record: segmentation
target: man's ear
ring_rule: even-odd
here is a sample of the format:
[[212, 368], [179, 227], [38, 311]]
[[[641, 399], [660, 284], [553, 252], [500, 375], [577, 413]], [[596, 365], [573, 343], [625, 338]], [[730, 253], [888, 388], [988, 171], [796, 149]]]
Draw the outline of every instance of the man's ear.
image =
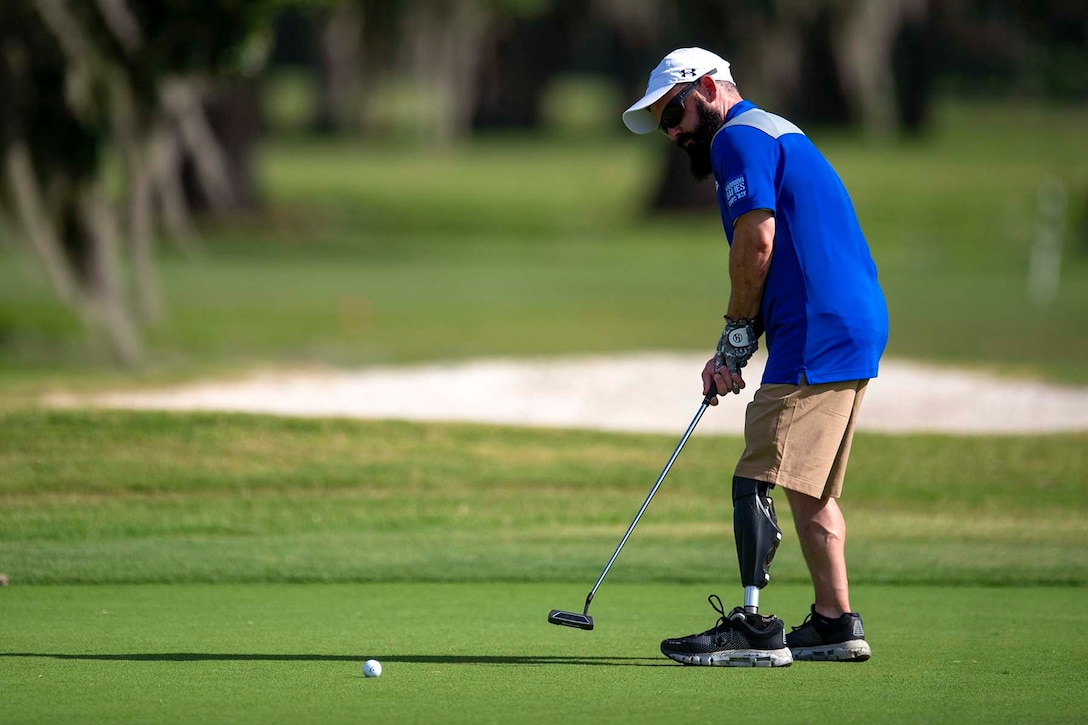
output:
[[716, 81], [711, 76], [703, 76], [700, 80], [700, 86], [703, 93], [707, 100], [711, 102], [715, 101], [720, 91]]

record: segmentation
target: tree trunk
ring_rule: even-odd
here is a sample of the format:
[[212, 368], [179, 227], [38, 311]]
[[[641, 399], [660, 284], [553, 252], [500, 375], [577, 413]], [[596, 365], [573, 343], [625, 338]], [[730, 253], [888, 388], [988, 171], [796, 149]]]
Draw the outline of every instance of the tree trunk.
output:
[[151, 179], [154, 197], [165, 232], [184, 253], [194, 255], [199, 245], [185, 198], [181, 180], [181, 161], [179, 133], [174, 125], [162, 117], [154, 123], [151, 138]]
[[154, 257], [155, 237], [153, 214], [153, 179], [150, 134], [142, 134], [141, 138], [133, 139], [126, 144], [126, 156], [129, 186], [128, 206], [129, 238], [133, 269], [133, 283], [137, 310], [144, 322], [155, 323], [162, 321], [163, 309], [160, 278]]
[[364, 18], [360, 5], [352, 3], [340, 3], [326, 12], [318, 30], [319, 37], [318, 48], [320, 55], [320, 92], [317, 124], [320, 131], [347, 132], [357, 132], [361, 126], [361, 101], [365, 94], [362, 81]]
[[426, 116], [421, 131], [426, 140], [443, 143], [466, 137], [471, 130], [480, 65], [494, 12], [485, 5], [469, 0], [437, 0], [433, 2], [411, 4], [406, 21], [406, 34], [408, 61], [412, 77], [422, 85], [420, 94], [435, 105], [433, 111]]
[[931, 4], [927, 1], [922, 3], [916, 12], [908, 13], [898, 30], [892, 50], [892, 71], [895, 83], [899, 129], [902, 134], [916, 135], [924, 131], [931, 121], [930, 111], [934, 91], [936, 22]]
[[557, 10], [547, 14], [527, 19], [505, 18], [502, 27], [496, 32], [494, 42], [487, 50], [488, 54], [481, 65], [473, 112], [473, 126], [478, 129], [501, 128], [531, 129], [539, 127], [541, 119], [541, 101], [548, 82], [568, 59], [571, 29], [563, 16]]
[[[104, 198], [95, 187], [87, 185], [71, 193], [63, 192], [50, 205], [39, 186], [29, 151], [23, 142], [9, 144], [5, 158], [6, 180], [14, 198], [16, 218], [22, 233], [38, 255], [58, 296], [92, 333], [104, 336], [113, 355], [122, 364], [133, 366], [142, 360], [142, 351], [135, 328], [126, 307], [119, 272], [118, 245], [115, 219]], [[75, 237], [80, 254], [80, 266], [74, 267], [65, 248], [64, 236]], [[64, 224], [66, 229], [59, 229], [57, 224]]]
[[19, 140], [10, 144], [5, 155], [5, 173], [8, 187], [12, 193], [15, 210], [15, 221], [43, 264], [48, 278], [55, 292], [64, 304], [81, 316], [84, 314], [84, 298], [77, 279], [68, 264], [67, 257], [51, 218], [50, 210], [39, 187], [30, 152], [25, 142]]
[[198, 92], [194, 84], [176, 80], [163, 90], [163, 100], [169, 116], [178, 129], [181, 176], [187, 207], [194, 212], [207, 211], [218, 213], [229, 213], [249, 210], [257, 206], [258, 198], [252, 165], [252, 157], [260, 132], [260, 107], [259, 88], [252, 82], [240, 83], [204, 93]]
[[120, 363], [130, 367], [136, 366], [142, 360], [143, 352], [136, 329], [125, 302], [120, 275], [119, 244], [116, 215], [96, 185], [86, 185], [77, 192], [78, 218], [82, 225], [79, 230], [87, 239], [86, 247], [89, 251], [90, 275], [87, 281], [87, 294], [94, 320], [107, 336], [111, 349]]
[[[901, 41], [903, 28], [924, 23], [927, 13], [927, 0], [886, 0], [882, 2], [852, 2], [845, 7], [847, 14], [835, 35], [839, 73], [848, 100], [866, 132], [880, 136], [890, 136], [899, 131], [902, 115], [897, 91], [896, 74], [893, 64], [897, 43]], [[910, 114], [915, 124], [922, 110], [913, 107]]]

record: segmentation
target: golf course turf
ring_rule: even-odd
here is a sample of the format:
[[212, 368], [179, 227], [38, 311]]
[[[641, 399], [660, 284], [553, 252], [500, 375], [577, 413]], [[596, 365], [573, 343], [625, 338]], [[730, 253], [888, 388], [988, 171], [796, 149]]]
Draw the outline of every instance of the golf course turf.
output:
[[[688, 421], [666, 436], [393, 422], [47, 409], [42, 397], [251, 373], [254, 368], [353, 367], [485, 357], [708, 349], [716, 340], [727, 295], [725, 242], [716, 214], [647, 218], [641, 206], [659, 172], [662, 150], [625, 136], [577, 140], [496, 136], [442, 151], [323, 139], [270, 140], [257, 162], [270, 214], [208, 229], [198, 255], [159, 247], [166, 317], [145, 331], [148, 360], [138, 373], [109, 368], [28, 255], [0, 254], [0, 572], [11, 579], [0, 591], [0, 723], [672, 722], [1085, 722], [1088, 704], [1088, 432], [1016, 436], [858, 435], [845, 488], [852, 604], [862, 613], [874, 658], [862, 664], [802, 663], [772, 671], [682, 667], [659, 655], [659, 640], [710, 628], [717, 618], [705, 597], [717, 592], [730, 607], [740, 597], [728, 488], [741, 437], [693, 436], [595, 597], [592, 633], [548, 625], [550, 608], [578, 610]], [[910, 143], [865, 141], [835, 132], [811, 131], [851, 189], [892, 311], [889, 355], [996, 371], [1013, 385], [1022, 378], [1088, 384], [1088, 259], [1071, 219], [1057, 298], [1043, 313], [1028, 303], [1026, 277], [1039, 184], [1057, 176], [1079, 200], [1088, 176], [1088, 137], [1080, 108], [942, 104], [930, 136]], [[784, 535], [761, 606], [796, 627], [807, 613], [812, 593], [783, 496], [775, 494]], [[383, 662], [382, 677], [364, 679], [360, 666], [369, 657]]]
[[[1084, 697], [1088, 592], [1080, 587], [1003, 588], [857, 585], [855, 597], [862, 607], [875, 656], [864, 664], [806, 663], [770, 670], [683, 667], [659, 656], [658, 639], [712, 626], [705, 585], [605, 584], [593, 608], [599, 625], [592, 633], [550, 626], [544, 620], [549, 605], [577, 603], [585, 594], [578, 586], [545, 584], [395, 584], [62, 586], [11, 588], [4, 592], [0, 660], [7, 722], [656, 722], [690, 718], [722, 722], [745, 716], [754, 701], [766, 722], [1074, 722], [1084, 715]], [[789, 621], [799, 625], [810, 597], [806, 586], [787, 584], [769, 589], [764, 599]], [[385, 666], [381, 678], [365, 679], [360, 665], [372, 657]]]
[[[705, 596], [739, 597], [720, 457], [734, 457], [740, 439], [692, 438], [593, 602], [594, 632], [547, 625], [550, 608], [577, 609], [676, 441], [669, 437], [455, 425], [286, 419], [239, 415], [6, 411], [0, 421], [10, 434], [1, 441], [0, 550], [11, 585], [0, 589], [0, 677], [11, 722], [357, 722], [489, 722], [656, 721], [687, 718], [729, 719], [754, 700], [772, 722], [1004, 722], [1076, 720], [1083, 712], [1088, 670], [1088, 529], [1082, 476], [1085, 435], [1023, 437], [859, 436], [847, 510], [854, 605], [863, 615], [874, 658], [865, 664], [803, 663], [772, 671], [683, 668], [658, 654], [659, 640], [709, 628], [716, 618]], [[781, 507], [785, 536], [762, 606], [798, 626], [812, 598], [787, 511]], [[381, 678], [364, 679], [360, 666], [369, 657], [384, 663]]]

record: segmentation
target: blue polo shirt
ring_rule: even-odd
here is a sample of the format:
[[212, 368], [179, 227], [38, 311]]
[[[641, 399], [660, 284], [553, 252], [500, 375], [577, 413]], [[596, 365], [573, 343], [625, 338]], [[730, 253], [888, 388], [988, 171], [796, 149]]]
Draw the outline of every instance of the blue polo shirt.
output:
[[800, 384], [802, 374], [810, 385], [875, 377], [888, 335], [887, 309], [874, 262], [847, 191], [834, 169], [804, 133], [790, 122], [744, 101], [732, 106], [711, 147], [712, 164], [725, 231], [731, 246], [735, 221], [745, 213], [759, 209], [769, 210], [775, 217], [774, 249], [761, 306], [769, 357], [762, 382]]

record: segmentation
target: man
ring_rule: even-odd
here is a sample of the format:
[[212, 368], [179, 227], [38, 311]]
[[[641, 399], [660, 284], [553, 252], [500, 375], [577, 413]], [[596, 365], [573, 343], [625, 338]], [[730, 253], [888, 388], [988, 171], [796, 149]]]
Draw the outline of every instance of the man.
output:
[[[692, 173], [698, 180], [713, 175], [728, 242], [731, 288], [725, 325], [716, 353], [702, 371], [703, 393], [738, 394], [746, 385], [742, 370], [765, 333], [768, 357], [762, 381], [746, 411], [745, 448], [733, 476], [734, 530], [745, 602], [727, 614], [715, 594], [709, 600], [721, 617], [708, 631], [662, 642], [662, 653], [685, 664], [736, 666], [786, 666], [797, 660], [867, 661], [871, 654], [859, 616], [850, 606], [844, 549], [845, 522], [838, 504], [856, 419], [869, 378], [875, 377], [887, 339], [887, 310], [871, 256], [846, 189], [832, 167], [798, 127], [741, 99], [726, 60], [701, 48], [683, 48], [668, 54], [651, 74], [645, 95], [622, 115], [627, 128], [639, 134], [660, 130], [690, 156]], [[769, 491], [777, 485], [785, 490], [816, 598], [804, 623], [786, 635], [781, 619], [759, 614], [759, 593], [769, 580], [769, 568], [781, 537]]]

